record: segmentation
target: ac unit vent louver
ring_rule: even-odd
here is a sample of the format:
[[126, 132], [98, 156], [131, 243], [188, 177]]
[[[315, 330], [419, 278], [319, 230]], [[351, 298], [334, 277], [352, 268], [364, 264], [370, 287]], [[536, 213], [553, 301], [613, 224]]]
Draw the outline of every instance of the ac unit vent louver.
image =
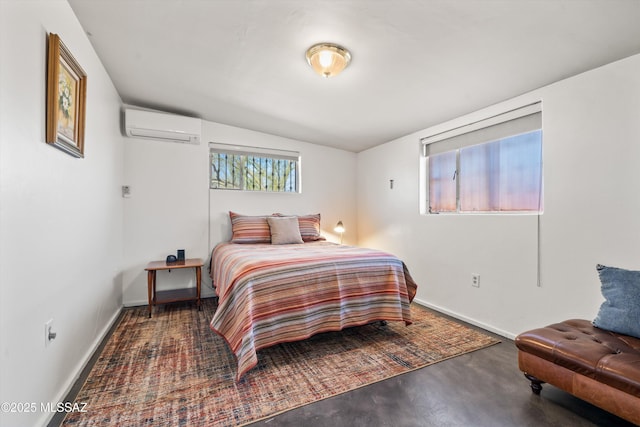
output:
[[199, 144], [201, 136], [201, 119], [158, 112], [130, 109], [125, 109], [125, 132], [127, 137], [141, 138], [183, 143]]

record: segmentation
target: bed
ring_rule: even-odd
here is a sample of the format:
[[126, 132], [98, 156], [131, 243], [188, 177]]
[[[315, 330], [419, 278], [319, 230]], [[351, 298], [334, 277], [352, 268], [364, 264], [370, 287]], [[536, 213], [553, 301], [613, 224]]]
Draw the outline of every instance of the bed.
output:
[[217, 244], [212, 253], [211, 264], [211, 278], [218, 297], [218, 306], [210, 324], [211, 329], [223, 337], [237, 359], [237, 381], [258, 363], [257, 350], [280, 343], [301, 340], [321, 332], [334, 331], [378, 321], [401, 321], [411, 325], [410, 306], [417, 288], [404, 263], [393, 255], [381, 251], [331, 243], [320, 239], [290, 244], [255, 243], [239, 240]]

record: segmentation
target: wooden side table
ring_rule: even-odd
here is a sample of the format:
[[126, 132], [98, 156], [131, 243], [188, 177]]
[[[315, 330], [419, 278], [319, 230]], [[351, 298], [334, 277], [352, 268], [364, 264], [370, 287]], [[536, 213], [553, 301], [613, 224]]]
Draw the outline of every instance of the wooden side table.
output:
[[[145, 269], [148, 273], [148, 303], [149, 317], [152, 317], [152, 308], [154, 305], [174, 302], [187, 301], [196, 301], [199, 310], [201, 307], [201, 273], [204, 262], [201, 258], [191, 258], [184, 261], [179, 261], [171, 263], [167, 263], [164, 261], [154, 261], [149, 263]], [[196, 275], [196, 288], [184, 288], [160, 291], [156, 292], [156, 272], [159, 270], [184, 269], [185, 268], [194, 268]]]

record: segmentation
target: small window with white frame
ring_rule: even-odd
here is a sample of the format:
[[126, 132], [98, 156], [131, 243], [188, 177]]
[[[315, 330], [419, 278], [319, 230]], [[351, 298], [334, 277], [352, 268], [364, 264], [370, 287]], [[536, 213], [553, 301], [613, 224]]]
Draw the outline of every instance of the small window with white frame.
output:
[[300, 192], [300, 156], [299, 152], [217, 143], [209, 143], [210, 157], [210, 189], [256, 191], [266, 192], [295, 193]]
[[422, 213], [541, 213], [543, 209], [542, 138], [541, 103], [537, 102], [514, 110], [421, 139], [423, 161], [421, 191], [424, 203], [420, 205]]

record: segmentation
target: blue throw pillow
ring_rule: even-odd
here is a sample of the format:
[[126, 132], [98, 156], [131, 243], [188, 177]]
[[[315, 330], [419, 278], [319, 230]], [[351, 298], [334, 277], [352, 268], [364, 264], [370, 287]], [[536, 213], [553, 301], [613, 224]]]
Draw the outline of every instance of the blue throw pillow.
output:
[[596, 265], [601, 284], [601, 291], [605, 299], [601, 306], [598, 314], [593, 323], [596, 327], [618, 333], [640, 338], [640, 271], [634, 271], [600, 265]]

